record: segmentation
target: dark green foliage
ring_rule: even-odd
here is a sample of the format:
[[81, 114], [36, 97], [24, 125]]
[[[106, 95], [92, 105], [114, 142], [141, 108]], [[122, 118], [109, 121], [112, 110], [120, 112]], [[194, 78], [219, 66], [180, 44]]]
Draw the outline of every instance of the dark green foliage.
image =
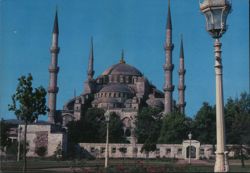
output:
[[2, 151], [3, 151], [5, 146], [6, 148], [10, 143], [10, 139], [8, 137], [8, 132], [10, 127], [11, 126], [7, 123], [2, 119], [0, 122], [0, 136], [1, 134], [0, 139], [0, 146]]
[[123, 154], [125, 154], [127, 152], [127, 148], [123, 147], [119, 148], [119, 151]]
[[162, 122], [160, 114], [159, 116], [160, 110], [155, 108], [144, 107], [139, 113], [137, 117], [136, 123], [136, 127], [135, 132], [137, 137], [138, 143], [143, 143], [143, 148], [142, 146], [141, 152], [145, 152], [147, 153], [153, 151], [155, 151], [156, 147], [156, 144], [160, 133]]
[[[113, 113], [115, 112], [111, 113], [110, 117], [109, 128], [109, 139], [110, 143], [122, 143], [126, 142], [126, 140], [123, 134], [124, 133], [123, 130], [123, 125], [122, 121], [121, 121], [119, 116], [115, 113]], [[105, 135], [106, 137], [106, 132]]]
[[227, 134], [227, 143], [236, 144], [250, 144], [250, 95], [246, 93], [242, 93], [240, 97], [235, 99], [229, 98], [226, 105], [225, 106], [225, 114]]
[[38, 147], [35, 149], [35, 153], [39, 156], [42, 157], [46, 155], [47, 149], [47, 147], [41, 146], [42, 147]]
[[[9, 105], [9, 110], [14, 112], [18, 119], [24, 121], [25, 125], [24, 130], [24, 143], [26, 143], [27, 125], [28, 123], [32, 123], [33, 122], [37, 119], [39, 115], [43, 115], [46, 114], [47, 109], [46, 104], [46, 90], [41, 86], [37, 88], [33, 88], [32, 83], [33, 78], [31, 74], [28, 74], [28, 76], [22, 76], [17, 80], [19, 81], [16, 89], [15, 94], [12, 95], [12, 104]], [[26, 172], [26, 152], [24, 154], [24, 172]], [[25, 144], [24, 147], [23, 151], [28, 151], [27, 150]]]
[[152, 143], [148, 140], [147, 140], [142, 147], [140, 152], [143, 153], [143, 152], [148, 153], [156, 150], [156, 143]]
[[199, 141], [204, 144], [215, 144], [216, 140], [216, 118], [215, 107], [210, 106], [207, 102], [204, 102], [202, 106], [194, 118], [193, 123], [193, 131], [192, 129], [193, 138]]
[[18, 149], [18, 144], [15, 140], [15, 142], [10, 143], [6, 149], [6, 154], [9, 155], [15, 155], [16, 157]]
[[243, 167], [245, 166], [244, 159], [246, 159], [246, 156], [249, 148], [245, 147], [250, 144], [250, 95], [246, 93], [242, 93], [240, 97], [235, 99], [229, 98], [226, 105], [225, 106], [225, 110], [226, 130], [226, 135], [227, 143], [232, 144], [239, 144], [237, 145], [236, 145], [232, 148], [240, 158]]
[[144, 107], [139, 113], [135, 124], [136, 125], [135, 132], [138, 142], [139, 143], [145, 143], [146, 141], [150, 141], [150, 143], [156, 143], [159, 136], [162, 122], [160, 115], [159, 117], [160, 110], [155, 108]]
[[12, 95], [12, 104], [9, 105], [9, 110], [14, 112], [18, 119], [23, 121], [26, 123], [31, 123], [35, 121], [38, 117], [39, 115], [43, 115], [46, 114], [47, 107], [46, 106], [46, 91], [43, 87], [33, 88], [32, 85], [32, 81], [33, 79], [30, 73], [28, 76], [21, 76], [18, 80], [19, 82], [17, 86], [15, 94]]
[[183, 115], [177, 112], [166, 115], [163, 119], [163, 123], [161, 129], [160, 135], [158, 141], [159, 143], [163, 143], [174, 144], [182, 143], [182, 141], [186, 139], [190, 129], [189, 125], [190, 123], [190, 119], [187, 118]]
[[[80, 121], [72, 121], [67, 125], [68, 127], [68, 137], [70, 142], [75, 144], [81, 142], [100, 143], [104, 143], [106, 139], [106, 123], [104, 115], [105, 111], [103, 109], [95, 108], [90, 108], [82, 118]], [[118, 115], [114, 113], [110, 113], [109, 131], [109, 139], [110, 143], [121, 143], [125, 141], [123, 134], [123, 125]]]

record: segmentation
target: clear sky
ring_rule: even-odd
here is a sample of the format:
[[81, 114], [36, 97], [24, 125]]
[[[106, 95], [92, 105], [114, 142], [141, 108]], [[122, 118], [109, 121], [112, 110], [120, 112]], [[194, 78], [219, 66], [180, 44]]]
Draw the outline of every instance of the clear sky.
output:
[[[51, 44], [51, 35], [56, 7], [58, 8], [60, 37], [59, 35], [59, 43], [61, 50], [59, 56], [59, 63], [60, 69], [58, 77], [58, 84], [59, 88], [57, 109], [61, 109], [68, 100], [74, 96], [74, 89], [79, 96], [83, 91], [83, 83], [86, 79], [86, 75], [91, 36], [94, 36], [95, 77], [102, 73], [105, 69], [119, 61], [121, 50], [125, 49], [125, 59], [127, 63], [136, 67], [154, 84], [162, 91], [164, 79], [163, 65], [165, 61], [164, 50], [165, 32], [168, 0], [52, 0], [0, 0], [0, 87], [0, 116], [6, 119], [15, 117], [14, 113], [8, 111], [8, 106], [11, 102], [11, 96], [15, 91], [18, 77], [32, 73], [34, 80], [34, 86], [41, 86], [48, 87], [50, 56], [49, 48]], [[186, 112], [188, 116], [194, 116], [205, 100], [211, 104], [215, 104], [215, 86], [213, 40], [205, 30], [205, 19], [199, 10], [199, 0], [171, 0], [171, 6], [173, 30], [173, 42], [175, 46], [173, 53], [173, 61], [175, 68], [173, 72], [175, 89], [173, 98], [178, 99], [178, 72], [180, 45], [180, 35], [183, 34], [186, 72]], [[221, 40], [223, 65], [224, 98], [239, 96], [241, 92], [248, 91], [249, 77], [249, 13], [248, 0], [233, 0], [233, 12], [228, 17], [228, 30]]]

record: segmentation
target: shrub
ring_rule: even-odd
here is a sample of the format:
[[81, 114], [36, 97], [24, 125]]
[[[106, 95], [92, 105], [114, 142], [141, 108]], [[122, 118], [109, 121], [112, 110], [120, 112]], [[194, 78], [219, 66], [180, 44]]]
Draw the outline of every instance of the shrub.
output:
[[39, 147], [38, 146], [35, 150], [35, 152], [38, 156], [43, 157], [45, 156], [47, 152], [47, 148], [43, 146]]

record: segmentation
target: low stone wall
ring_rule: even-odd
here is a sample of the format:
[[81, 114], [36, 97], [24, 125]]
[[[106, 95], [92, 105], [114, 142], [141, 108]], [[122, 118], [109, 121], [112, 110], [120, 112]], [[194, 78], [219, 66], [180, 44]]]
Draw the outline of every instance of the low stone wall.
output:
[[[183, 145], [181, 144], [157, 144], [157, 148], [156, 151], [147, 153], [141, 151], [143, 144], [138, 144], [134, 145], [130, 144], [109, 144], [109, 157], [112, 158], [163, 158], [174, 158], [183, 159]], [[88, 152], [91, 155], [97, 158], [104, 158], [105, 156], [105, 143], [79, 143], [79, 145], [83, 150]], [[125, 148], [124, 153], [120, 151], [122, 149], [120, 148]]]
[[[62, 132], [53, 132], [52, 129], [52, 125], [50, 124], [29, 124], [27, 127], [27, 137], [28, 149], [27, 156], [30, 157], [36, 157], [38, 156], [36, 150], [36, 149], [40, 147], [44, 147], [46, 148], [45, 157], [49, 157], [54, 155], [56, 150], [60, 149], [65, 151], [66, 153], [66, 147], [67, 141], [66, 134]], [[20, 138], [22, 142], [24, 139], [24, 125], [19, 125], [19, 129], [21, 127], [22, 129], [21, 134], [19, 131]]]

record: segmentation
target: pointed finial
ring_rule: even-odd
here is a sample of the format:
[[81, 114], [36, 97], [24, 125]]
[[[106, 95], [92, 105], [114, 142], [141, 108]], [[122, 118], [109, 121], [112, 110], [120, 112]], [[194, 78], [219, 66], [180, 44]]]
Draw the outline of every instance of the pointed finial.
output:
[[183, 45], [183, 35], [181, 33], [181, 39], [180, 52], [180, 58], [184, 58], [184, 54]]
[[122, 49], [121, 57], [120, 62], [120, 63], [125, 64], [126, 63], [124, 59], [124, 50]]
[[91, 36], [91, 55], [90, 55], [93, 59], [93, 36]]
[[167, 29], [172, 29], [171, 15], [170, 4], [170, 0], [168, 0], [168, 10], [167, 23]]
[[56, 12], [54, 22], [53, 33], [59, 34], [57, 33], [59, 33], [58, 20], [57, 7], [56, 8]]
[[88, 71], [87, 72], [89, 81], [91, 79], [93, 79], [94, 73], [94, 57], [93, 42], [93, 38], [91, 35], [91, 45], [89, 57]]

